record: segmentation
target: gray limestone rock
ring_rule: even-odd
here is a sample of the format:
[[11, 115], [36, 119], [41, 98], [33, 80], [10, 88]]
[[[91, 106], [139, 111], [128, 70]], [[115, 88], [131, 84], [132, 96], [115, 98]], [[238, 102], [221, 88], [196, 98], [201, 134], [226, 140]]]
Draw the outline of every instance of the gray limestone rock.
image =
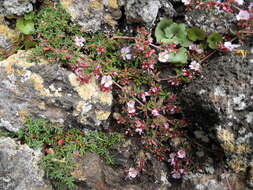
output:
[[26, 145], [21, 145], [14, 141], [13, 139], [4, 137], [0, 137], [0, 189], [3, 190], [51, 190], [52, 188], [48, 182], [43, 179], [44, 173], [38, 166], [38, 162], [42, 152], [31, 149]]
[[32, 3], [36, 2], [33, 0], [0, 0], [0, 15], [5, 16], [11, 16], [15, 15], [19, 16], [24, 15], [24, 14], [32, 11], [33, 10], [33, 6]]
[[62, 123], [67, 127], [82, 127], [86, 126], [90, 129], [97, 129], [97, 127], [108, 119], [112, 103], [112, 94], [109, 92], [101, 92], [94, 78], [90, 83], [84, 84], [80, 84], [75, 74], [62, 68], [60, 65], [55, 65], [49, 64], [43, 59], [37, 62], [31, 62], [31, 54], [25, 51], [19, 51], [18, 53], [11, 56], [0, 63], [0, 126], [10, 131], [18, 131], [23, 125], [24, 118], [28, 116], [42, 117], [54, 122]]
[[206, 9], [202, 10], [195, 9], [197, 10], [187, 11], [185, 15], [185, 19], [188, 25], [191, 26], [195, 26], [199, 27], [208, 33], [216, 32], [220, 34], [225, 34], [229, 32], [234, 32], [236, 28], [234, 24], [236, 20], [235, 16], [229, 13], [225, 13], [220, 11], [214, 10], [210, 10]]
[[162, 8], [168, 17], [170, 17], [174, 16], [176, 12], [175, 11], [172, 5], [169, 1], [163, 0], [119, 0], [121, 1], [121, 5], [124, 6], [126, 16], [129, 23], [142, 23], [149, 26], [154, 23], [157, 17], [160, 8], [161, 9]]
[[116, 28], [118, 24], [118, 20], [125, 14], [126, 18], [128, 24], [139, 23], [149, 27], [153, 24], [157, 17], [158, 13], [161, 8], [166, 12], [166, 16], [170, 17], [175, 15], [175, 11], [172, 5], [169, 1], [165, 0], [89, 0], [85, 1], [81, 0], [60, 0], [61, 4], [64, 8], [71, 16], [73, 22], [81, 26], [83, 31], [89, 31], [94, 32], [100, 30], [105, 31], [107, 27], [112, 29]]
[[181, 99], [185, 108], [186, 116], [191, 120], [194, 125], [202, 127], [202, 130], [209, 134], [213, 133], [223, 149], [227, 158], [228, 165], [236, 172], [242, 172], [246, 177], [248, 174], [249, 183], [252, 183], [253, 179], [253, 175], [248, 172], [252, 167], [253, 163], [253, 91], [253, 66], [249, 61], [247, 57], [243, 59], [240, 55], [228, 54], [210, 60], [203, 70], [202, 75], [200, 78], [192, 82], [189, 86], [182, 90]]

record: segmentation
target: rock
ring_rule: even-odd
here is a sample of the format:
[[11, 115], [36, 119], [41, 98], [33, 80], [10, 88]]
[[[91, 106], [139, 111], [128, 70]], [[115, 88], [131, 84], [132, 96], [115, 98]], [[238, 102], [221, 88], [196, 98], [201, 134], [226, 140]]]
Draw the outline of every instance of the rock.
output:
[[89, 129], [97, 129], [98, 126], [106, 121], [109, 116], [112, 103], [112, 96], [111, 92], [101, 92], [94, 78], [87, 84], [80, 84], [77, 79], [77, 76], [71, 72], [64, 69], [59, 65], [48, 64], [45, 60], [42, 59], [36, 62], [30, 60], [31, 58], [29, 52], [23, 51], [16, 53], [0, 63], [0, 127], [3, 127], [10, 131], [17, 131], [23, 127], [23, 121], [25, 117], [30, 116], [42, 117], [54, 122], [62, 123], [67, 127], [79, 126], [80, 127], [89, 126]]
[[32, 3], [36, 2], [33, 0], [0, 0], [0, 16], [20, 16], [24, 15], [24, 14], [32, 11], [33, 10], [33, 6]]
[[170, 17], [174, 16], [176, 12], [175, 11], [172, 5], [169, 1], [163, 0], [120, 0], [120, 5], [125, 7], [124, 8], [128, 23], [142, 23], [149, 26], [154, 23], [157, 17], [160, 8], [161, 9], [162, 8], [166, 14], [166, 16]]
[[14, 30], [10, 29], [4, 21], [3, 18], [0, 17], [0, 56], [5, 54], [9, 54], [7, 53], [10, 52], [15, 48], [14, 46], [15, 42], [17, 42], [19, 38], [19, 37], [18, 33]]
[[43, 179], [44, 173], [43, 171], [39, 169], [38, 164], [41, 155], [41, 151], [35, 151], [31, 149], [26, 145], [21, 145], [14, 141], [13, 139], [4, 137], [0, 137], [0, 189], [3, 190], [44, 190], [50, 190], [53, 188]]
[[73, 21], [75, 23], [82, 27], [82, 30], [86, 32], [90, 31], [94, 32], [100, 30], [103, 25], [108, 25], [113, 28], [117, 25], [117, 21], [115, 21], [121, 17], [121, 12], [117, 0], [105, 0], [107, 1], [99, 0], [85, 0], [87, 1], [79, 0], [60, 0], [60, 2], [64, 9], [70, 14]]
[[[192, 190], [227, 190], [229, 186], [231, 190], [235, 190], [239, 189], [250, 190], [242, 183], [242, 179], [235, 174], [217, 174], [213, 175], [203, 174], [196, 174], [190, 173], [189, 175], [185, 176], [182, 182], [178, 188], [176, 189], [185, 190], [183, 189]], [[173, 187], [172, 190], [174, 190]]]
[[171, 16], [175, 15], [175, 11], [171, 3], [165, 0], [146, 0], [142, 1], [138, 0], [89, 0], [85, 1], [79, 0], [59, 0], [64, 9], [71, 15], [72, 21], [82, 27], [82, 30], [85, 32], [89, 31], [94, 32], [102, 29], [105, 31], [106, 26], [109, 26], [109, 28], [114, 29], [117, 25], [120, 18], [125, 14], [128, 24], [135, 23], [144, 24], [150, 27], [152, 23], [153, 24], [157, 17], [159, 9], [162, 8], [166, 13], [166, 15]]
[[185, 15], [185, 19], [188, 25], [192, 27], [192, 26], [196, 26], [199, 27], [209, 34], [213, 32], [214, 32], [218, 33], [222, 35], [223, 34], [229, 33], [229, 31], [235, 32], [236, 27], [233, 22], [236, 22], [236, 18], [232, 14], [215, 11], [211, 11], [207, 9], [202, 10], [196, 9], [191, 11], [187, 11]]
[[199, 126], [205, 133], [214, 134], [215, 138], [223, 149], [227, 159], [227, 164], [237, 173], [242, 173], [242, 175], [248, 176], [249, 184], [253, 184], [253, 175], [249, 172], [253, 158], [253, 88], [252, 90], [253, 81], [252, 77], [253, 71], [253, 65], [249, 63], [247, 59], [243, 59], [240, 55], [227, 54], [210, 60], [207, 65], [203, 68], [202, 76], [183, 89], [181, 95], [181, 101], [184, 107], [186, 116], [195, 126]]
[[[128, 139], [125, 143], [116, 145], [112, 151], [112, 156], [114, 159], [114, 165], [109, 165], [96, 154], [87, 152], [85, 155], [75, 159], [75, 165], [74, 169], [71, 173], [75, 178], [76, 182], [77, 180], [80, 185], [80, 189], [105, 190], [120, 190], [118, 189], [127, 190], [143, 190], [141, 189], [150, 190], [165, 190], [171, 185], [167, 179], [168, 176], [166, 171], [167, 169], [163, 163], [158, 161], [154, 158], [150, 158], [147, 163], [144, 171], [134, 179], [129, 179], [125, 170], [135, 166], [133, 159], [137, 155], [141, 155], [139, 150], [136, 154], [136, 145], [132, 144]], [[120, 149], [122, 151], [115, 152]], [[146, 157], [152, 157], [151, 155]]]

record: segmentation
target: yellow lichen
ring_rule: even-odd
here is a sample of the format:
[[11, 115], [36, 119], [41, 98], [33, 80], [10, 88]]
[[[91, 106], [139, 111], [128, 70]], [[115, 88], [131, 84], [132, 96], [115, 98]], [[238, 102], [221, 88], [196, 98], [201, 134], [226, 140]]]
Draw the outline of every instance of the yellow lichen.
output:
[[17, 32], [11, 29], [6, 25], [2, 23], [0, 23], [0, 34], [4, 36], [13, 43], [17, 42], [18, 40], [19, 35], [18, 34]]
[[99, 120], [107, 120], [109, 116], [111, 113], [112, 112], [109, 112], [101, 110], [97, 110], [95, 111], [96, 115], [96, 118]]
[[231, 143], [235, 142], [234, 134], [230, 131], [226, 129], [220, 129], [218, 132], [218, 136], [221, 141], [222, 139], [222, 141], [227, 143]]
[[250, 148], [248, 145], [246, 145], [240, 144], [242, 145], [238, 145], [235, 147], [237, 155], [238, 154], [242, 154], [248, 152]]
[[70, 74], [69, 76], [69, 80], [71, 84], [77, 92], [82, 99], [87, 100], [91, 99], [93, 96], [95, 97], [99, 89], [97, 87], [95, 83], [95, 80], [91, 80], [90, 83], [84, 84], [81, 85], [78, 81], [77, 78], [77, 76], [73, 74]]
[[39, 95], [46, 96], [50, 96], [49, 90], [44, 88], [43, 83], [43, 79], [40, 75], [33, 73], [32, 73], [30, 77], [30, 79], [33, 83], [34, 84], [34, 88], [41, 94]]
[[96, 9], [103, 9], [103, 4], [102, 0], [91, 0], [89, 4], [89, 7]]
[[246, 170], [245, 164], [244, 164], [242, 159], [239, 157], [232, 159], [229, 163], [229, 165], [233, 170], [234, 171], [238, 173], [239, 172], [245, 172]]
[[19, 110], [17, 113], [18, 116], [22, 118], [23, 122], [27, 116], [28, 112], [28, 110], [21, 109], [23, 110]]
[[74, 0], [61, 0], [60, 2], [63, 8], [67, 10], [68, 10], [71, 5], [72, 4]]
[[118, 7], [118, 3], [117, 0], [109, 0], [108, 3], [108, 7], [115, 9], [119, 8]]
[[99, 100], [100, 98], [100, 101], [104, 104], [111, 105], [112, 103], [112, 94], [107, 92], [101, 92], [100, 95]]
[[115, 26], [117, 23], [113, 18], [111, 15], [107, 14], [104, 16], [104, 19], [105, 23], [109, 24], [111, 26]]
[[42, 102], [38, 104], [37, 105], [40, 110], [45, 110], [46, 108], [46, 107], [44, 102]]
[[8, 75], [12, 74], [14, 72], [13, 67], [13, 65], [15, 65], [23, 69], [26, 69], [31, 67], [35, 64], [34, 63], [27, 60], [28, 54], [27, 56], [27, 52], [20, 50], [15, 54], [10, 56], [5, 60], [1, 62], [0, 61], [0, 66], [1, 66], [5, 67], [5, 71], [7, 74]]

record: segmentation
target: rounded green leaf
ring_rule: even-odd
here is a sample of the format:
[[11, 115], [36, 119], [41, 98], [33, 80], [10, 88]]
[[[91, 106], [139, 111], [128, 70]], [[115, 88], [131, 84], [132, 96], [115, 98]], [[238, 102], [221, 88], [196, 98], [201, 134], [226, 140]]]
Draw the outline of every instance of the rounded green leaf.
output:
[[202, 29], [201, 29], [197, 27], [193, 27], [189, 29], [187, 35], [188, 33], [188, 38], [193, 41], [202, 40], [204, 40], [206, 36], [205, 30], [204, 32]]
[[21, 32], [27, 35], [30, 34], [34, 33], [35, 30], [34, 25], [34, 24], [31, 20], [17, 19], [16, 28]]
[[181, 48], [177, 51], [179, 52], [173, 53], [168, 54], [170, 55], [170, 59], [169, 61], [173, 63], [187, 63], [187, 56], [186, 51], [187, 51], [186, 49], [182, 47], [183, 48]]
[[163, 38], [166, 38], [165, 33], [165, 29], [171, 25], [173, 23], [172, 20], [168, 19], [164, 19], [166, 18], [162, 19], [161, 20], [158, 24], [155, 30], [155, 34], [156, 40], [160, 42]]
[[222, 41], [222, 36], [217, 33], [214, 32], [208, 36], [207, 40], [208, 46], [212, 49], [217, 49], [217, 44]]

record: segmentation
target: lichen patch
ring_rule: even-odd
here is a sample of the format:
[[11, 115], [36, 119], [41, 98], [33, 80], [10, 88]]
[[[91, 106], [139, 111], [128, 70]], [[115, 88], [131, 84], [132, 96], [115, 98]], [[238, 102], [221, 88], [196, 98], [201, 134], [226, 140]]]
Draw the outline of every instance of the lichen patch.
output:
[[96, 112], [95, 110], [96, 116], [97, 119], [102, 121], [107, 120], [109, 116], [111, 113], [112, 112], [109, 112], [101, 110], [97, 110]]

